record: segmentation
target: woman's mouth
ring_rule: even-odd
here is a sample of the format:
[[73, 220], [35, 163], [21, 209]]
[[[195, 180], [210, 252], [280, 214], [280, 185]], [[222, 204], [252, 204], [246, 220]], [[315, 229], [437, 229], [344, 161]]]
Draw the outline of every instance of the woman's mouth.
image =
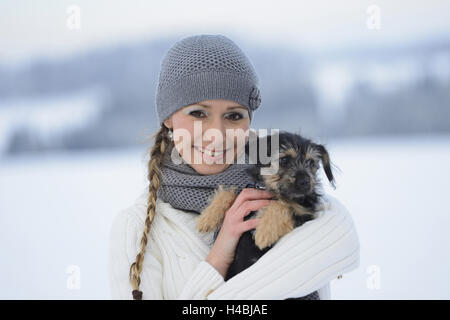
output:
[[224, 155], [229, 149], [225, 150], [209, 150], [205, 148], [203, 148], [203, 149], [197, 146], [194, 146], [194, 149], [201, 153], [204, 160], [213, 161], [217, 160], [222, 159]]

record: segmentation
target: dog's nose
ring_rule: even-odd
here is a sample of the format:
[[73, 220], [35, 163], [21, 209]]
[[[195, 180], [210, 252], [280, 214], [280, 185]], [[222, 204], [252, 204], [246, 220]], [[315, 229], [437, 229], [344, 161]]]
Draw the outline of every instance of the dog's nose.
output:
[[309, 178], [303, 175], [296, 177], [296, 179], [295, 184], [298, 189], [303, 190], [309, 190], [310, 186], [310, 183]]

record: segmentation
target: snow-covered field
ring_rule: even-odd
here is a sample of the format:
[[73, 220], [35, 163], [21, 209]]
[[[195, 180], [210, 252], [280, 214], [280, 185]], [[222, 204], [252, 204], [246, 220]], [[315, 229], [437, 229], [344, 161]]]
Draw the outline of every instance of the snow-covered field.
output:
[[[146, 186], [146, 146], [136, 149], [52, 154], [30, 158], [26, 156], [0, 161], [0, 299], [110, 299], [108, 276], [108, 240], [111, 221], [118, 211], [129, 206]], [[331, 190], [323, 179], [326, 190], [344, 203], [352, 214], [358, 231], [361, 247], [361, 263], [359, 269], [331, 282], [332, 299], [413, 299], [450, 298], [450, 205], [448, 201], [450, 186], [450, 136], [419, 137], [363, 139], [346, 140], [327, 144], [333, 162], [342, 172], [336, 172], [337, 190]]]

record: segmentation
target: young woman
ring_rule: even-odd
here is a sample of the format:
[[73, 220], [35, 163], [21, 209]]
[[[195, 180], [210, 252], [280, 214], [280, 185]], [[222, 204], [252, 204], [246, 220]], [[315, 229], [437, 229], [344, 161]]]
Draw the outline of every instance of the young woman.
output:
[[[243, 170], [245, 165], [237, 161], [243, 154], [238, 140], [247, 139], [252, 115], [261, 102], [257, 76], [251, 62], [234, 42], [222, 35], [197, 35], [182, 39], [171, 47], [162, 61], [156, 97], [156, 109], [161, 127], [156, 134], [148, 165], [148, 186], [132, 206], [119, 212], [113, 222], [110, 241], [110, 278], [113, 299], [282, 299], [305, 296], [317, 291], [320, 299], [330, 299], [329, 282], [342, 274], [353, 270], [359, 266], [359, 240], [350, 214], [338, 200], [328, 195], [324, 195], [321, 208], [316, 218], [295, 229], [283, 237], [252, 266], [225, 282], [224, 277], [234, 257], [235, 248], [242, 233], [258, 226], [259, 219], [243, 220], [246, 215], [269, 204], [272, 195], [265, 191], [245, 187], [248, 182]], [[213, 232], [202, 234], [197, 231], [196, 222], [200, 212], [207, 204], [208, 198], [219, 184], [238, 186], [239, 194], [226, 214], [217, 239], [213, 240]], [[226, 132], [239, 133], [231, 136]]]

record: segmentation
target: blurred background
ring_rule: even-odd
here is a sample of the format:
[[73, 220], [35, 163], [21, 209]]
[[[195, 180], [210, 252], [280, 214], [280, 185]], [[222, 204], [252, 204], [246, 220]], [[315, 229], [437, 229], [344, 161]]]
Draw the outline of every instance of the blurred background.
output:
[[336, 172], [337, 188], [333, 191], [323, 178], [325, 190], [338, 198], [349, 210], [356, 224], [361, 246], [361, 263], [358, 269], [331, 283], [332, 299], [450, 299], [450, 267], [450, 205], [445, 201], [450, 187], [450, 1], [444, 1], [287, 1], [174, 1], [2, 0], [0, 4], [0, 227], [0, 299], [110, 299], [108, 265], [109, 231], [113, 217], [121, 210], [129, 207], [147, 186], [146, 165], [152, 136], [157, 129], [154, 99], [161, 58], [174, 42], [193, 34], [223, 34], [236, 42], [252, 61], [260, 79], [262, 103], [252, 122], [252, 128], [276, 128], [295, 131], [326, 144], [333, 163], [341, 170]]

